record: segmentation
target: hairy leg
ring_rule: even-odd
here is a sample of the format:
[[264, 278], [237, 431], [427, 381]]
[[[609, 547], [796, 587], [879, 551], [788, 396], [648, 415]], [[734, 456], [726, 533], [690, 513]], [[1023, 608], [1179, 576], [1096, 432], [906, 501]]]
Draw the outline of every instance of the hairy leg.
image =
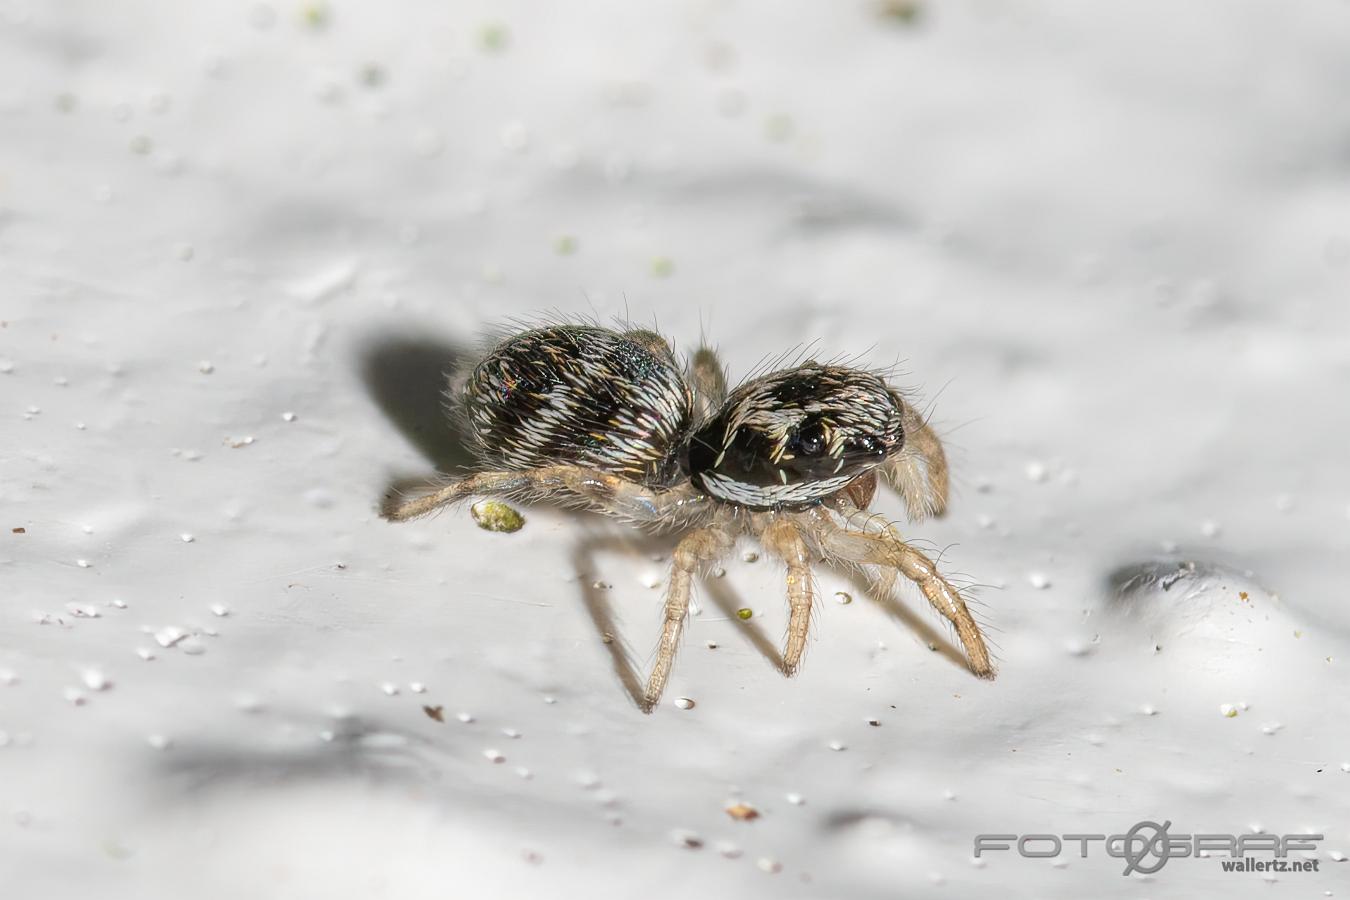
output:
[[720, 361], [715, 350], [707, 346], [702, 346], [694, 355], [691, 365], [691, 378], [694, 389], [696, 409], [701, 418], [710, 416], [716, 412], [726, 398], [728, 388], [725, 370]]
[[644, 712], [651, 713], [659, 702], [668, 680], [687, 616], [693, 580], [700, 566], [713, 563], [726, 554], [734, 544], [734, 535], [723, 526], [711, 525], [692, 531], [682, 538], [675, 548], [663, 613], [663, 621], [656, 661], [647, 683], [642, 708]]
[[894, 583], [893, 572], [897, 572], [916, 584], [933, 607], [953, 625], [964, 649], [971, 670], [979, 677], [993, 679], [995, 671], [981, 632], [960, 594], [939, 572], [931, 559], [902, 540], [898, 533], [882, 519], [858, 509], [846, 499], [836, 499], [836, 507], [846, 523], [842, 527], [823, 509], [815, 511], [813, 535], [827, 555], [843, 562], [880, 567], [880, 574], [868, 574], [884, 591]]
[[903, 427], [905, 434], [905, 442], [902, 451], [882, 466], [882, 473], [890, 485], [902, 496], [911, 520], [917, 521], [932, 516], [941, 517], [946, 511], [949, 487], [949, 476], [945, 453], [938, 437], [929, 425], [908, 403], [904, 403]]
[[786, 586], [789, 605], [789, 621], [783, 654], [783, 672], [788, 676], [795, 674], [805, 648], [808, 636], [814, 591], [809, 549], [798, 528], [792, 521], [781, 516], [775, 516], [763, 530], [760, 536], [762, 543], [771, 554], [783, 560], [787, 566]]
[[563, 492], [594, 509], [645, 524], [674, 526], [696, 520], [707, 513], [709, 501], [688, 486], [667, 490], [649, 488], [614, 475], [569, 465], [556, 465], [521, 471], [497, 470], [476, 473], [422, 496], [407, 499], [397, 496], [387, 497], [381, 511], [383, 516], [392, 521], [404, 521], [422, 516], [442, 507], [476, 495], [523, 499], [542, 499]]

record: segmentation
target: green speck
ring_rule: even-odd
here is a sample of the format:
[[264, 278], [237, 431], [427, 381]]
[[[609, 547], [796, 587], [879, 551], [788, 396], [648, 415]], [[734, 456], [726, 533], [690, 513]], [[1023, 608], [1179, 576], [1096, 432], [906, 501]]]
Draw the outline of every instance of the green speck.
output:
[[313, 0], [301, 6], [301, 18], [304, 25], [315, 30], [324, 28], [331, 23], [331, 7], [323, 0]]
[[885, 0], [880, 5], [880, 10], [882, 17], [902, 25], [911, 26], [917, 23], [923, 12], [923, 4], [917, 0]]
[[557, 237], [554, 242], [554, 251], [560, 255], [571, 255], [577, 250], [577, 239], [571, 235], [565, 234]]
[[764, 126], [766, 136], [771, 140], [777, 142], [784, 142], [790, 139], [795, 131], [795, 124], [792, 118], [785, 114], [777, 114], [769, 116], [766, 120]]
[[512, 533], [518, 531], [525, 525], [525, 519], [518, 511], [506, 504], [495, 500], [485, 500], [475, 503], [471, 508], [471, 515], [480, 528], [491, 532]]
[[668, 257], [662, 256], [657, 256], [652, 259], [651, 264], [651, 273], [654, 277], [661, 278], [669, 277], [674, 271], [674, 261]]
[[358, 70], [358, 81], [364, 86], [368, 88], [377, 88], [383, 85], [387, 79], [387, 73], [380, 65], [373, 63], [368, 63]]
[[737, 610], [737, 617], [743, 621], [751, 619], [753, 616], [753, 610], [750, 608], [741, 608]]
[[500, 52], [505, 50], [509, 44], [510, 34], [506, 26], [499, 23], [492, 23], [483, 26], [479, 33], [479, 42], [482, 49], [489, 52]]

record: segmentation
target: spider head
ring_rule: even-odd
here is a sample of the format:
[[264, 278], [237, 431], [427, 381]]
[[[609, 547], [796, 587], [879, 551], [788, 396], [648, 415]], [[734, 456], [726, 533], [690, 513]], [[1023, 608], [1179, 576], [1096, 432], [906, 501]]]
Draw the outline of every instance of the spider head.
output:
[[798, 367], [769, 374], [745, 384], [730, 394], [718, 412], [695, 433], [689, 446], [688, 469], [694, 485], [712, 497], [756, 509], [790, 509], [807, 507], [842, 490], [851, 481], [874, 468], [903, 446], [902, 403], [880, 377], [858, 369], [808, 362]]

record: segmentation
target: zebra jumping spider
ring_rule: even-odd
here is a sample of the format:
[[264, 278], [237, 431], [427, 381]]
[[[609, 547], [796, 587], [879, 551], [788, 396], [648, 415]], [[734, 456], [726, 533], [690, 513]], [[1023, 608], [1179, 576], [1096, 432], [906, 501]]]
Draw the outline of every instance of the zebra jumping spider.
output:
[[608, 513], [650, 530], [682, 530], [674, 551], [656, 660], [639, 705], [651, 713], [666, 687], [688, 612], [693, 579], [730, 552], [739, 536], [750, 535], [785, 565], [789, 621], [780, 667], [786, 676], [796, 673], [806, 644], [814, 596], [812, 560], [860, 567], [874, 591], [891, 592], [899, 575], [915, 583], [932, 606], [954, 626], [973, 674], [992, 679], [995, 673], [983, 636], [961, 596], [927, 556], [904, 541], [893, 525], [867, 511], [881, 476], [902, 496], [911, 521], [945, 513], [949, 475], [942, 444], [923, 419], [882, 377], [866, 370], [811, 361], [757, 377], [729, 392], [724, 370], [712, 349], [700, 347], [686, 371], [664, 338], [648, 330], [617, 331], [590, 325], [553, 324], [516, 333], [497, 342], [475, 366], [450, 377], [451, 412], [461, 417], [481, 470], [419, 497], [389, 497], [382, 514], [391, 521], [406, 521], [473, 496], [556, 501]]

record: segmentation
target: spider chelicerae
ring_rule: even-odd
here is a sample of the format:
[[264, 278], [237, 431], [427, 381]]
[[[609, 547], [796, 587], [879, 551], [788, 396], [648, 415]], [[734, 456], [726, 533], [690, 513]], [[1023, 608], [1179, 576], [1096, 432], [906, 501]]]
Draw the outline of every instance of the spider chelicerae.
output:
[[738, 537], [749, 534], [785, 565], [789, 620], [780, 666], [785, 675], [796, 673], [806, 646], [814, 596], [813, 559], [861, 568], [874, 591], [893, 592], [899, 575], [915, 583], [932, 606], [954, 626], [973, 674], [992, 679], [995, 673], [983, 636], [961, 595], [930, 558], [903, 540], [893, 524], [867, 511], [881, 478], [899, 492], [912, 521], [945, 513], [949, 473], [941, 442], [922, 417], [882, 376], [864, 369], [809, 361], [758, 376], [729, 392], [725, 371], [711, 348], [703, 347], [682, 367], [667, 340], [649, 329], [613, 330], [591, 325], [553, 324], [520, 331], [497, 341], [476, 364], [450, 375], [449, 406], [468, 436], [480, 470], [419, 497], [390, 496], [382, 512], [392, 522], [412, 519], [472, 496], [555, 501], [605, 512], [652, 531], [682, 531], [673, 553], [657, 655], [639, 704], [650, 713], [664, 692], [687, 618], [694, 578], [731, 551]]

